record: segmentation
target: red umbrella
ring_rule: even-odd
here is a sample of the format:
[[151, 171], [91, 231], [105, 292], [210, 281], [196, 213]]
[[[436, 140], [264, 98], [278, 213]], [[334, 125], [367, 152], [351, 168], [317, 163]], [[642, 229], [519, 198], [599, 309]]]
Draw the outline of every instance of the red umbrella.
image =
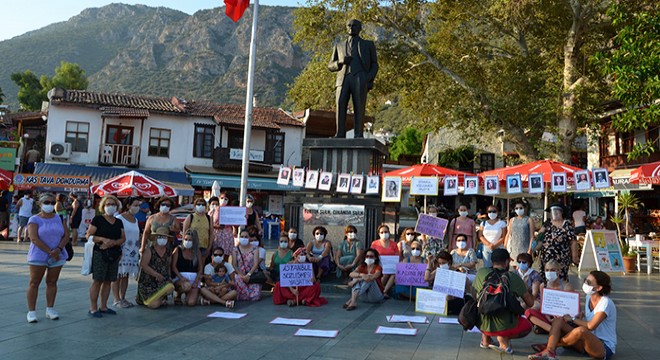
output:
[[2, 169], [0, 169], [0, 189], [5, 190], [9, 189], [10, 184], [12, 183], [13, 173], [10, 171]]
[[462, 179], [466, 176], [474, 176], [474, 174], [447, 168], [432, 164], [417, 164], [409, 167], [391, 171], [384, 174], [384, 176], [401, 176], [403, 185], [409, 185], [413, 176], [437, 176], [441, 184], [445, 176], [457, 176], [459, 179], [459, 183], [462, 183]]
[[91, 187], [92, 193], [102, 196], [108, 195], [125, 196], [142, 196], [144, 197], [177, 196], [175, 189], [159, 181], [135, 171], [131, 171], [122, 174]]
[[642, 165], [635, 169], [631, 171], [631, 175], [630, 180], [631, 183], [638, 183], [647, 184], [660, 185], [660, 161], [655, 162]]
[[582, 169], [560, 162], [549, 160], [539, 160], [530, 163], [500, 168], [483, 172], [479, 174], [481, 177], [490, 176], [498, 176], [499, 181], [506, 181], [506, 177], [509, 175], [513, 175], [520, 174], [522, 182], [526, 182], [529, 174], [542, 174], [544, 182], [551, 183], [551, 176], [553, 172], [565, 172], [567, 175], [567, 181], [572, 183], [573, 179], [572, 177], [574, 172]]

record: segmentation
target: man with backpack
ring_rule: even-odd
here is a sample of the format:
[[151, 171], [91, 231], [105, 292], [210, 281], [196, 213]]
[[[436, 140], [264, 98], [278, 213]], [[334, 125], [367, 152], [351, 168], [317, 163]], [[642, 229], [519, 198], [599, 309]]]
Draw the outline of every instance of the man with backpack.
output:
[[[510, 255], [506, 249], [500, 248], [493, 250], [491, 259], [493, 264], [492, 268], [481, 268], [477, 273], [474, 283], [474, 287], [477, 292], [477, 307], [480, 317], [480, 322], [478, 326], [482, 333], [481, 348], [486, 349], [490, 348], [499, 352], [513, 354], [509, 339], [525, 337], [531, 331], [532, 327], [529, 321], [522, 317], [523, 309], [518, 300], [520, 296], [528, 307], [534, 306], [534, 298], [528, 290], [525, 283], [516, 272], [509, 271]], [[496, 336], [500, 346], [492, 343], [492, 336]]]

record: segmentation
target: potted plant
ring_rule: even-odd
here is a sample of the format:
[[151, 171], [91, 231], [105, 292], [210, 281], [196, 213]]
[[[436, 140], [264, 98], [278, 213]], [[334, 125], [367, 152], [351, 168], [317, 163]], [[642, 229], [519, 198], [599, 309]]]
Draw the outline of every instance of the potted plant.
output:
[[626, 243], [622, 245], [621, 249], [622, 251], [623, 265], [626, 273], [632, 273], [636, 271], [636, 267], [637, 253], [630, 249], [630, 245], [626, 241]]

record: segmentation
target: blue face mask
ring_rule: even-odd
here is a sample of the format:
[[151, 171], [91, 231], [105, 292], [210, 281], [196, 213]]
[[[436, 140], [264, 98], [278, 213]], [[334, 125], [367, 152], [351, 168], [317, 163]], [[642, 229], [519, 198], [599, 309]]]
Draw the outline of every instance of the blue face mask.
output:
[[526, 263], [520, 263], [518, 264], [518, 268], [519, 268], [521, 272], [525, 272], [529, 269], [529, 265]]

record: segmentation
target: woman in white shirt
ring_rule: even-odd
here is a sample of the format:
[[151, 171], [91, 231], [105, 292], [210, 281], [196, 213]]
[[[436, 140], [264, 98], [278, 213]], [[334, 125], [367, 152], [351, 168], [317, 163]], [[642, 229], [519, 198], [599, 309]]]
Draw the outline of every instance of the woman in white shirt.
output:
[[613, 356], [617, 344], [616, 325], [617, 314], [615, 304], [608, 296], [611, 291], [611, 279], [606, 273], [599, 271], [592, 271], [587, 277], [582, 287], [586, 295], [585, 304], [585, 312], [576, 318], [566, 315], [562, 317], [558, 317], [553, 320], [547, 345], [545, 349], [534, 355], [530, 355], [527, 359], [536, 360], [544, 360], [557, 359], [555, 351], [558, 346], [569, 347], [581, 353], [585, 353], [595, 359], [609, 359]]
[[503, 246], [507, 231], [507, 224], [498, 218], [498, 211], [496, 207], [491, 205], [487, 210], [488, 220], [483, 222], [480, 227], [479, 235], [480, 240], [483, 245], [483, 252], [482, 250], [484, 267], [492, 267], [491, 257], [492, 251]]

